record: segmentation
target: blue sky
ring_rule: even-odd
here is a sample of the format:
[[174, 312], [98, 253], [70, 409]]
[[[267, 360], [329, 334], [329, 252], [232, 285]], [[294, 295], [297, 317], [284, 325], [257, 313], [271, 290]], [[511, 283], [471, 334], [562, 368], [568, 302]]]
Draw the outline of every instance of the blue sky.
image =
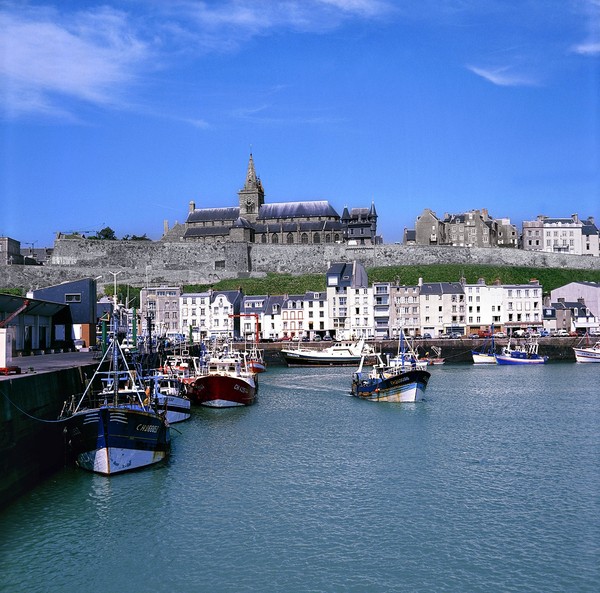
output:
[[269, 202], [327, 200], [337, 209], [376, 205], [385, 242], [401, 241], [403, 232], [427, 206], [440, 215], [486, 207], [494, 217], [509, 217], [516, 225], [540, 215], [594, 217], [600, 222], [600, 0], [271, 0], [167, 0], [0, 2], [0, 234], [40, 247], [53, 245], [55, 231], [94, 231], [110, 225], [119, 237], [136, 234], [159, 239], [164, 220], [184, 222], [191, 199], [199, 206], [235, 206], [251, 151]]

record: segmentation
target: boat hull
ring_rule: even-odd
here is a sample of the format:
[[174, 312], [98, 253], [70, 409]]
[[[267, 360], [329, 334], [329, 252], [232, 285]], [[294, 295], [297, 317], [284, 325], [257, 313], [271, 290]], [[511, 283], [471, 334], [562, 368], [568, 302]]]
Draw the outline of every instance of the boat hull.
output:
[[266, 366], [263, 362], [255, 360], [248, 360], [247, 362], [247, 366], [250, 372], [255, 373], [259, 373], [266, 372]]
[[548, 357], [536, 355], [532, 357], [519, 356], [499, 354], [496, 354], [495, 357], [498, 365], [521, 365], [544, 364], [548, 362]]
[[189, 396], [193, 403], [208, 407], [216, 407], [220, 408], [227, 407], [247, 406], [255, 403], [257, 394], [257, 387], [256, 382], [252, 376], [248, 377], [234, 376], [215, 374], [209, 374], [196, 379], [189, 392]]
[[191, 417], [191, 401], [186, 397], [176, 396], [172, 395], [158, 394], [156, 398], [158, 409], [166, 409], [166, 417], [169, 424], [185, 421]]
[[573, 348], [575, 356], [577, 362], [584, 363], [600, 363], [600, 349], [596, 348]]
[[473, 364], [496, 364], [496, 358], [494, 354], [489, 354], [473, 351], [472, 352]]
[[84, 469], [104, 475], [111, 475], [144, 467], [162, 461], [170, 452], [170, 433], [168, 424], [162, 416], [138, 408], [120, 407], [104, 407], [80, 411], [66, 420], [68, 442], [79, 466]]
[[332, 357], [332, 356], [305, 353], [292, 350], [281, 350], [281, 354], [288, 366], [358, 366], [361, 359], [361, 355], [344, 355]]
[[370, 401], [401, 403], [417, 402], [423, 399], [424, 393], [430, 377], [430, 373], [423, 370], [411, 370], [386, 378], [379, 379], [371, 378], [364, 379], [358, 378], [353, 381], [351, 392], [353, 396]]

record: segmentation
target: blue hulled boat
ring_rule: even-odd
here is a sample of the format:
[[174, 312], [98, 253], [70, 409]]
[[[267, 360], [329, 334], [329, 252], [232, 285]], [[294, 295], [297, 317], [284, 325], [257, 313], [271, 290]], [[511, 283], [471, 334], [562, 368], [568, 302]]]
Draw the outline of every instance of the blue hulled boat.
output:
[[84, 469], [105, 475], [110, 475], [140, 468], [156, 463], [166, 458], [170, 451], [170, 431], [165, 410], [147, 398], [139, 375], [129, 367], [122, 349], [117, 340], [113, 339], [82, 396], [76, 403], [74, 396], [65, 406], [61, 417], [65, 422], [65, 431], [68, 445], [78, 465]]

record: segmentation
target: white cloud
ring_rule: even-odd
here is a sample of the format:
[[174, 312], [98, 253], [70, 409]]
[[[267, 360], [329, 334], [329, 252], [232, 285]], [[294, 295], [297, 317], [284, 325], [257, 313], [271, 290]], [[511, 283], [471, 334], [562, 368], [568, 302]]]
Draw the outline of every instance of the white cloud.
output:
[[600, 54], [600, 42], [590, 42], [588, 43], [583, 43], [572, 47], [572, 52], [582, 55], [586, 55], [591, 56]]
[[40, 9], [20, 12], [0, 11], [0, 29], [4, 32], [0, 38], [0, 84], [3, 88], [2, 99], [4, 111], [12, 115], [33, 112], [64, 117], [69, 112], [64, 106], [65, 101], [77, 100], [96, 105], [115, 105], [123, 100], [124, 90], [136, 80], [137, 70], [149, 57], [148, 47], [131, 32], [124, 14], [107, 8], [92, 12], [79, 13], [67, 19], [53, 11]]
[[540, 83], [537, 79], [513, 72], [510, 66], [506, 66], [494, 68], [485, 68], [468, 65], [467, 69], [479, 76], [498, 86], [536, 86]]

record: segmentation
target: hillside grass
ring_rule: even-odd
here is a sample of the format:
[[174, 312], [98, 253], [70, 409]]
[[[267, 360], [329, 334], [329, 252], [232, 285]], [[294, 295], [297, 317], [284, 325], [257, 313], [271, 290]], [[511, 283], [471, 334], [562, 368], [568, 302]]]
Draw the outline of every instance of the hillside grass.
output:
[[[390, 282], [402, 285], [416, 285], [421, 277], [424, 282], [458, 282], [463, 276], [467, 283], [475, 283], [482, 277], [489, 286], [499, 279], [501, 284], [525, 284], [534, 278], [539, 281], [545, 293], [571, 282], [580, 281], [600, 282], [600, 270], [553, 268], [513, 267], [454, 264], [434, 264], [419, 266], [396, 266], [367, 268], [369, 283], [378, 282]], [[326, 291], [326, 281], [325, 274], [316, 274], [297, 276], [286, 274], [268, 273], [265, 278], [236, 279], [223, 280], [213, 285], [184, 285], [184, 292], [202, 292], [212, 288], [216, 290], [236, 290], [240, 287], [246, 295], [260, 295], [303, 294], [308, 291]]]

